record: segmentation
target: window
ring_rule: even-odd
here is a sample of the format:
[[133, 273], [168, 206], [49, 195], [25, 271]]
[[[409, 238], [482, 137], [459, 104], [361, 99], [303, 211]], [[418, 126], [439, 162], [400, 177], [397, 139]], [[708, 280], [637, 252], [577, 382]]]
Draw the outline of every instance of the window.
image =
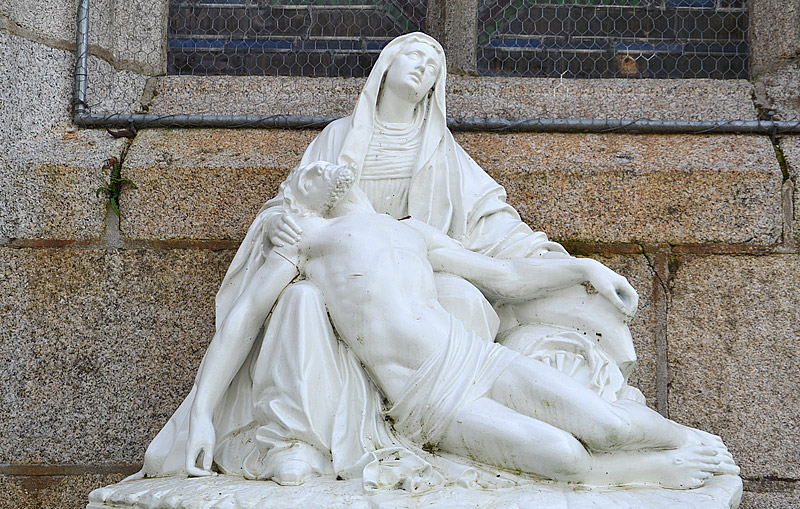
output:
[[349, 1], [343, 0], [226, 1], [206, 2], [172, 0], [170, 4], [169, 16], [167, 70], [169, 74], [288, 75], [321, 76], [365, 76], [371, 68], [379, 52], [390, 39], [407, 32], [425, 30], [426, 0]]

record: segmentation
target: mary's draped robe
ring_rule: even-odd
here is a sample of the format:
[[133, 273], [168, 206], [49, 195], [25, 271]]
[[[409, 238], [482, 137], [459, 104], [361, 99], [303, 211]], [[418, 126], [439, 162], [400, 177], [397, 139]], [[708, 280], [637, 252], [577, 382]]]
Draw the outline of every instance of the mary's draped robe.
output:
[[[449, 480], [476, 480], [475, 470], [457, 462], [438, 461], [434, 470], [414, 446], [395, 434], [384, 418], [384, 400], [352, 353], [335, 337], [320, 292], [308, 281], [296, 281], [285, 289], [245, 362], [213, 415], [217, 439], [214, 460], [220, 470], [253, 478], [271, 478], [279, 461], [289, 458], [308, 462], [317, 473], [364, 478], [365, 488], [396, 484], [400, 478], [408, 490]], [[494, 257], [566, 256], [566, 252], [542, 233], [532, 231], [506, 201], [505, 190], [486, 174], [454, 139], [446, 125], [444, 72], [440, 72], [431, 93], [417, 106], [422, 119], [419, 148], [413, 163], [408, 191], [408, 215], [442, 231], [471, 250]], [[410, 43], [421, 42], [435, 46], [444, 69], [444, 57], [437, 43], [423, 34], [410, 34], [393, 40], [382, 52], [361, 93], [352, 115], [330, 123], [306, 150], [300, 165], [320, 160], [351, 165], [359, 172], [363, 167], [370, 142], [377, 126], [376, 106], [383, 77], [397, 54]], [[272, 247], [265, 231], [270, 218], [283, 212], [280, 194], [265, 204], [249, 229], [225, 277], [217, 297], [216, 324], [219, 328], [239, 295], [265, 261], [265, 255]], [[437, 287], [440, 303], [466, 326], [491, 342], [501, 325], [496, 311], [476, 288], [456, 276], [437, 273]], [[143, 471], [145, 475], [164, 475], [183, 471], [189, 412], [194, 395], [194, 389], [147, 450]], [[634, 357], [629, 334], [622, 338], [621, 354], [613, 361], [633, 362]], [[403, 459], [388, 469], [383, 459], [397, 457]], [[517, 318], [506, 310], [507, 321], [514, 322]], [[513, 323], [502, 327], [511, 331]]]

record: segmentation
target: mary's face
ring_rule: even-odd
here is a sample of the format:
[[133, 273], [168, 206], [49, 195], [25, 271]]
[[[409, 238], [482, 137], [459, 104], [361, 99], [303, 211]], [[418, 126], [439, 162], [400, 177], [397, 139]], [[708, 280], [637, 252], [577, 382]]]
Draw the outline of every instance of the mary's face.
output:
[[419, 42], [415, 42], [406, 47], [394, 60], [387, 71], [384, 83], [384, 87], [393, 91], [396, 95], [405, 98], [414, 103], [419, 102], [432, 88], [440, 71], [438, 55], [433, 47]]

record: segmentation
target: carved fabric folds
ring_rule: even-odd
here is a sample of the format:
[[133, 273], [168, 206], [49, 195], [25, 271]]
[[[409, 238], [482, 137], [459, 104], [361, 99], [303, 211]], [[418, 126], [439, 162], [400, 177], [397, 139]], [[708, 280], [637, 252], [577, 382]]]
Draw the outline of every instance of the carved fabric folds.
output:
[[[298, 454], [318, 472], [354, 477], [362, 475], [367, 489], [401, 484], [413, 490], [442, 481], [441, 475], [428, 469], [420, 451], [401, 437], [394, 437], [382, 418], [380, 395], [352, 354], [336, 340], [326, 314], [324, 302], [310, 283], [294, 283], [285, 290], [265, 327], [262, 341], [257, 341], [214, 414], [217, 443], [214, 462], [224, 471], [259, 478], [270, 477], [278, 453]], [[532, 256], [554, 248], [542, 232], [533, 232], [506, 202], [506, 192], [466, 154], [446, 127], [445, 72], [441, 72], [423, 106], [425, 113], [422, 142], [414, 164], [408, 195], [408, 214], [436, 228], [475, 252], [503, 258]], [[365, 84], [352, 115], [331, 123], [308, 147], [300, 164], [321, 160], [352, 165], [360, 172], [375, 125], [377, 100], [383, 77], [396, 56], [408, 45], [417, 41], [432, 46], [440, 56], [440, 69], [446, 69], [443, 51], [437, 41], [422, 33], [412, 33], [393, 40], [383, 50]], [[273, 248], [264, 232], [269, 218], [282, 211], [283, 198], [280, 194], [265, 204], [249, 229], [228, 270], [216, 298], [216, 325], [219, 329], [240, 294], [265, 261], [265, 254]], [[194, 397], [194, 389], [147, 449], [142, 473], [149, 476], [183, 473], [189, 411]], [[456, 317], [467, 323], [482, 318], [468, 327], [493, 339], [499, 321], [490, 304], [468, 282], [450, 276], [449, 288], [457, 298], [453, 298], [440, 286], [440, 302]], [[450, 481], [463, 483], [477, 475], [465, 459], [452, 462], [440, 460], [435, 467]], [[399, 465], [385, 459], [395, 457], [401, 458]], [[287, 365], [287, 373], [276, 372]]]
[[386, 413], [395, 420], [395, 430], [419, 444], [437, 446], [461, 407], [486, 395], [496, 380], [519, 354], [499, 344], [486, 341], [464, 327], [458, 320], [451, 318], [449, 338], [446, 347], [437, 354], [426, 360], [409, 381], [407, 387]]
[[[545, 233], [532, 231], [506, 201], [506, 191], [479, 167], [455, 140], [446, 125], [445, 86], [445, 73], [439, 73], [432, 92], [426, 100], [422, 142], [414, 165], [408, 198], [410, 216], [436, 228], [462, 243], [467, 249], [498, 258], [526, 257], [539, 253], [547, 239]], [[381, 53], [362, 90], [352, 115], [337, 120], [328, 125], [304, 152], [300, 165], [322, 160], [342, 164], [353, 164], [359, 173], [376, 123], [376, 105], [383, 77], [394, 59], [407, 45], [416, 42], [432, 45], [440, 56], [442, 69], [447, 68], [440, 44], [425, 34], [413, 33], [393, 39]], [[272, 248], [264, 233], [267, 220], [282, 211], [283, 195], [279, 194], [264, 205], [253, 222], [224, 279], [217, 297], [217, 327], [221, 324], [251, 275], [264, 263], [264, 252]]]

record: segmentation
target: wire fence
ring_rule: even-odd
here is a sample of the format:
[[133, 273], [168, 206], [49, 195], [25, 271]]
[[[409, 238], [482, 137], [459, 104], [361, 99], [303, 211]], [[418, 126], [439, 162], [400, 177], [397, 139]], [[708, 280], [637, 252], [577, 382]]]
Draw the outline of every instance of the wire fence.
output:
[[395, 1], [353, 1], [285, 0], [279, 3], [273, 1], [240, 3], [227, 2], [207, 3], [192, 1], [171, 1], [169, 8], [168, 55], [167, 72], [171, 74], [211, 75], [217, 74], [240, 75], [363, 76], [367, 74], [379, 52], [390, 39], [411, 31], [425, 30], [426, 2], [413, 0]]
[[[797, 119], [776, 117], [753, 107], [748, 77], [748, 9], [745, 0], [476, 0], [475, 11], [474, 58], [464, 76], [449, 77], [448, 102], [451, 129], [676, 132], [800, 132]], [[147, 2], [104, 3], [93, 13], [87, 0], [80, 0], [75, 95], [76, 124], [83, 125], [317, 127], [350, 112], [363, 82], [383, 47], [394, 37], [410, 31], [425, 31], [438, 11], [421, 0], [161, 0], [163, 8], [141, 9]], [[704, 90], [717, 94], [712, 109], [698, 111], [697, 103]], [[685, 79], [716, 79], [713, 85]], [[121, 20], [134, 28], [119, 33]]]
[[481, 74], [492, 75], [579, 78], [691, 78], [744, 79], [748, 78], [748, 10], [745, 0], [574, 0], [502, 1], [481, 0], [478, 16], [478, 69]]

